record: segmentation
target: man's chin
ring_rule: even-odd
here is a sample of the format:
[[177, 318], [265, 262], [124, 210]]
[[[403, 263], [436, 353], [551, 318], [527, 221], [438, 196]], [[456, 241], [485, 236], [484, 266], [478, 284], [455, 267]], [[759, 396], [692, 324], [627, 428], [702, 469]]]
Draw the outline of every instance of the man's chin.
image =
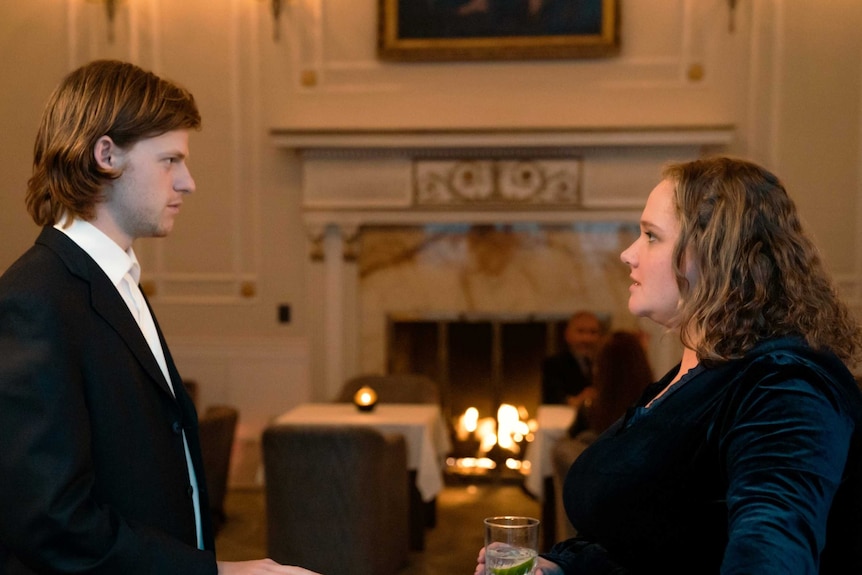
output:
[[155, 228], [152, 232], [151, 237], [158, 238], [167, 237], [171, 232], [173, 228], [173, 221], [169, 224], [164, 224], [160, 226]]

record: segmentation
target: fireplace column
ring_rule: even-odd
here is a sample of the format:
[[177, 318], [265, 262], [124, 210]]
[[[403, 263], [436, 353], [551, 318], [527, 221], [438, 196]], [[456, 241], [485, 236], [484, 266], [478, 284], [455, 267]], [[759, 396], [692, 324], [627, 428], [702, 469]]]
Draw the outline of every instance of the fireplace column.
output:
[[331, 223], [327, 224], [306, 224], [311, 245], [310, 256], [312, 263], [308, 289], [312, 308], [309, 312], [309, 320], [312, 343], [312, 382], [323, 382], [314, 386], [312, 393], [315, 400], [328, 401], [338, 393], [347, 377], [354, 375], [357, 358], [356, 325], [357, 278], [356, 253], [355, 243], [358, 236], [358, 226]]

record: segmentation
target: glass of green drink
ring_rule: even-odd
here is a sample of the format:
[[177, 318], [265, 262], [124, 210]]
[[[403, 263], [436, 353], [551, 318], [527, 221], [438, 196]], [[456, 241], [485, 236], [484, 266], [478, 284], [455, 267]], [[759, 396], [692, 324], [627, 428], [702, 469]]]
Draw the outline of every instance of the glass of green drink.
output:
[[485, 575], [531, 575], [535, 569], [538, 547], [539, 520], [531, 517], [513, 516], [488, 517], [484, 520], [485, 532]]

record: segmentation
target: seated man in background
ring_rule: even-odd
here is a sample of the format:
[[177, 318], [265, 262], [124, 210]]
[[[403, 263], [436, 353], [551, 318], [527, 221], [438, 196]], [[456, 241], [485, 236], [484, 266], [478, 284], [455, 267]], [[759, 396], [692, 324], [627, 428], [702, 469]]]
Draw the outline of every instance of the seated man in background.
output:
[[542, 404], [567, 404], [577, 408], [594, 395], [591, 385], [592, 379], [592, 365], [601, 334], [601, 325], [597, 315], [588, 311], [579, 311], [572, 315], [565, 330], [566, 349], [559, 353], [545, 359], [542, 366]]

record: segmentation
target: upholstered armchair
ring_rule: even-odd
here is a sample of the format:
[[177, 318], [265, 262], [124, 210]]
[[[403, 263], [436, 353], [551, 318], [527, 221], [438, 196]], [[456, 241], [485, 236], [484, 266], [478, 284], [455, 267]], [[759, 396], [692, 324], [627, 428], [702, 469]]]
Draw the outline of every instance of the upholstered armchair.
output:
[[[357, 390], [365, 386], [373, 388], [377, 394], [379, 403], [427, 403], [441, 405], [440, 388], [432, 378], [421, 374], [401, 373], [399, 374], [363, 374], [351, 378], [345, 382], [334, 401], [341, 403], [352, 402]], [[427, 502], [423, 501], [414, 483], [410, 483], [410, 550], [424, 550], [425, 529], [436, 526], [437, 508], [436, 499]]]
[[239, 416], [238, 410], [231, 406], [217, 405], [209, 407], [199, 419], [199, 431], [206, 484], [209, 494], [211, 512], [215, 529], [219, 530], [226, 519], [224, 505], [228, 482], [232, 450]]
[[262, 441], [266, 488], [268, 553], [275, 561], [304, 567], [320, 573], [346, 575], [392, 575], [405, 564], [408, 552], [408, 479], [405, 440], [401, 435], [385, 435], [372, 428], [357, 426], [273, 425], [264, 430]]

